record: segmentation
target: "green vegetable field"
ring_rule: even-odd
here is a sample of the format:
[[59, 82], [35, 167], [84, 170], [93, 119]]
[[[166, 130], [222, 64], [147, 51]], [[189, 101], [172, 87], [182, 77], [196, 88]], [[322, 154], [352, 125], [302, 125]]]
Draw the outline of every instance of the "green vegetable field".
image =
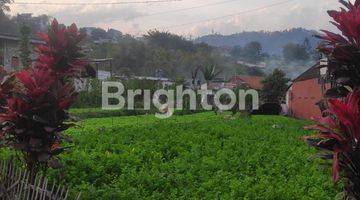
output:
[[200, 199], [313, 199], [334, 199], [337, 193], [333, 186], [330, 171], [319, 168], [318, 161], [309, 159], [315, 152], [305, 144], [300, 137], [309, 133], [302, 129], [306, 122], [283, 117], [265, 116], [254, 116], [250, 119], [230, 118], [224, 114], [202, 113], [193, 115], [181, 116], [175, 116], [166, 120], [156, 119], [153, 115], [111, 118], [99, 118], [89, 119], [79, 123], [79, 127], [72, 129], [69, 133], [75, 140], [75, 145], [70, 152], [62, 155], [61, 159], [65, 166], [63, 170], [49, 172], [50, 177], [56, 178], [61, 177], [66, 184], [77, 190], [82, 192], [83, 199]]

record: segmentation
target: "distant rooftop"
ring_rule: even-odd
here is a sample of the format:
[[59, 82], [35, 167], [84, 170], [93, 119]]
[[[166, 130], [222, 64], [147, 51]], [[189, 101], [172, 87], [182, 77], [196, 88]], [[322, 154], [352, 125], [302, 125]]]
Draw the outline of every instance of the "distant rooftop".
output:
[[310, 79], [319, 78], [320, 74], [320, 68], [319, 63], [317, 63], [299, 76], [292, 81], [294, 82], [308, 80]]
[[230, 83], [236, 84], [238, 83], [242, 83], [246, 84], [250, 87], [254, 89], [259, 90], [263, 88], [263, 86], [262, 82], [264, 79], [264, 77], [258, 76], [252, 76], [236, 75], [231, 78]]

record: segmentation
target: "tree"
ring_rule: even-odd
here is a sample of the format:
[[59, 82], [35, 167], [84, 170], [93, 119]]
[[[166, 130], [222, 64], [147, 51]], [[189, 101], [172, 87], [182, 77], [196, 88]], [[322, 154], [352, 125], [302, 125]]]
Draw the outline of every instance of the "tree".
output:
[[242, 50], [241, 57], [244, 61], [254, 63], [258, 63], [263, 60], [262, 46], [261, 43], [257, 42], [256, 40], [245, 45], [243, 49]]
[[[14, 24], [12, 24], [10, 19], [9, 18], [6, 14], [6, 12], [10, 11], [10, 7], [7, 5], [13, 1], [11, 0], [0, 0], [0, 25], [2, 32], [12, 32], [15, 28], [14, 29]], [[5, 30], [7, 31], [4, 31]]]
[[50, 17], [46, 15], [33, 16], [31, 13], [21, 13], [23, 14], [18, 14], [11, 19], [12, 23], [15, 23], [19, 28], [20, 29], [25, 25], [29, 27], [34, 33], [41, 32], [46, 32], [46, 31], [50, 24]]
[[28, 26], [24, 25], [21, 29], [20, 31], [21, 35], [20, 52], [20, 59], [24, 67], [29, 67], [31, 63], [31, 59], [30, 56], [31, 52], [30, 47], [30, 43], [29, 38], [31, 33], [31, 29]]
[[[168, 49], [173, 49], [182, 50], [188, 52], [192, 52], [195, 50], [195, 46], [192, 41], [186, 39], [180, 36], [166, 32], [161, 32], [157, 30], [151, 30], [145, 35], [144, 36], [149, 42], [160, 47], [162, 47]], [[202, 44], [203, 48], [204, 44]]]
[[209, 83], [209, 82], [213, 80], [221, 73], [222, 73], [222, 70], [216, 71], [216, 66], [214, 65], [208, 65], [204, 67], [201, 70], [203, 74], [204, 78], [207, 83], [208, 85]]
[[263, 80], [263, 88], [261, 91], [261, 95], [260, 95], [263, 102], [270, 103], [281, 103], [285, 96], [288, 88], [288, 83], [291, 79], [286, 78], [286, 74], [281, 70], [279, 69], [275, 69], [274, 71]]
[[290, 44], [285, 45], [283, 49], [283, 54], [284, 60], [289, 62], [294, 61], [305, 61], [309, 59], [310, 57], [309, 53], [307, 51], [305, 46], [297, 44], [292, 43], [288, 43]]
[[249, 67], [247, 70], [247, 75], [252, 76], [265, 76], [265, 75], [264, 71], [260, 68], [256, 67]]
[[265, 76], [265, 74], [261, 68], [255, 67], [251, 67], [244, 65], [243, 65], [240, 64], [235, 67], [236, 73], [237, 75], [241, 75], [258, 76]]
[[108, 38], [107, 37], [107, 32], [103, 29], [99, 28], [95, 28], [97, 29], [92, 30], [91, 34], [91, 38], [95, 40], [104, 39]]
[[122, 32], [115, 29], [109, 29], [107, 32], [108, 37], [114, 40], [119, 41], [120, 41], [123, 35]]

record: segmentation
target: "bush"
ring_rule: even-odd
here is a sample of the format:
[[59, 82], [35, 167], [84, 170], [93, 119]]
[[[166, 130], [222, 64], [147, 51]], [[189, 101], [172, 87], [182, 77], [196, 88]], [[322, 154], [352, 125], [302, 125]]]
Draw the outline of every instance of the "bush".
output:
[[[67, 148], [63, 146], [64, 141], [70, 139], [62, 133], [73, 125], [66, 122], [68, 118], [67, 112], [72, 104], [75, 100], [77, 94], [73, 85], [73, 81], [87, 66], [79, 44], [84, 37], [78, 30], [75, 24], [68, 27], [59, 24], [55, 19], [47, 33], [39, 33], [39, 37], [45, 42], [37, 46], [37, 60], [30, 66], [1, 81], [0, 96], [5, 97], [6, 103], [2, 108], [0, 116], [1, 131], [0, 132], [0, 138], [7, 147], [14, 149], [20, 152], [30, 173], [29, 178], [30, 182], [34, 181], [36, 173], [41, 170], [45, 171], [48, 167], [57, 168], [62, 167], [57, 158], [58, 155], [64, 152]], [[6, 84], [9, 80], [13, 80], [10, 85]]]

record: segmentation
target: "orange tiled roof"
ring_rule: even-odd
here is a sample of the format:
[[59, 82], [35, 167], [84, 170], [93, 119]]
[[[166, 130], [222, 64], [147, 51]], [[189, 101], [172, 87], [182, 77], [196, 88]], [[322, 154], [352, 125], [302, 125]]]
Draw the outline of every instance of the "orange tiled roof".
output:
[[264, 77], [256, 76], [250, 76], [236, 75], [231, 78], [229, 82], [233, 85], [236, 84], [236, 85], [245, 84], [254, 89], [259, 90], [263, 88], [263, 86], [262, 82], [264, 79]]

